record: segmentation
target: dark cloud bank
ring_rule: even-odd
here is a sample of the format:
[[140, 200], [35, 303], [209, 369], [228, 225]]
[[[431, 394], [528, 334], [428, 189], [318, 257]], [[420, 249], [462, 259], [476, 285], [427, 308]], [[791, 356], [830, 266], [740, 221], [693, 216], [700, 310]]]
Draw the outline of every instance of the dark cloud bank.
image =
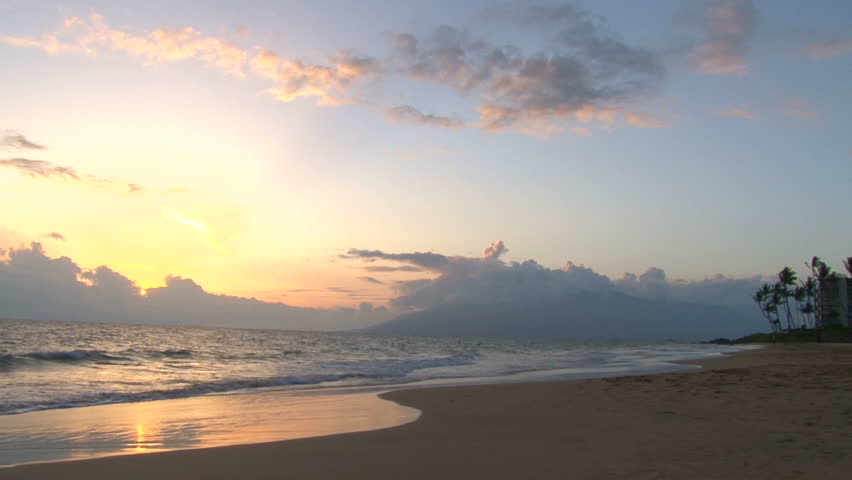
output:
[[765, 329], [763, 319], [750, 300], [750, 294], [760, 286], [761, 277], [734, 279], [719, 275], [698, 282], [668, 281], [663, 270], [652, 268], [640, 275], [626, 274], [621, 278], [612, 280], [585, 267], [568, 261], [562, 269], [545, 268], [533, 260], [521, 262], [503, 262], [499, 257], [507, 250], [503, 242], [496, 242], [484, 250], [482, 258], [450, 257], [433, 253], [387, 253], [376, 250], [349, 250], [347, 257], [412, 265], [433, 272], [434, 277], [396, 283], [398, 295], [390, 302], [394, 310], [405, 312], [390, 322], [371, 328], [369, 332], [424, 335], [499, 336], [698, 340], [721, 336], [738, 336]]
[[46, 255], [40, 243], [33, 243], [29, 248], [9, 249], [6, 260], [0, 259], [0, 318], [24, 318], [31, 319], [181, 325], [290, 329], [295, 330], [335, 330], [364, 327], [391, 318], [385, 308], [374, 308], [370, 303], [363, 303], [360, 308], [317, 309], [303, 308], [245, 298], [207, 293], [192, 280], [174, 276], [167, 277], [164, 287], [147, 289], [144, 296], [134, 282], [105, 266], [90, 270], [83, 270], [68, 257], [52, 258]]
[[[365, 303], [358, 309], [312, 309], [231, 296], [210, 294], [192, 280], [174, 276], [166, 277], [166, 286], [148, 289], [145, 294], [130, 280], [105, 266], [85, 271], [67, 257], [50, 258], [38, 242], [28, 248], [10, 249], [0, 263], [0, 317], [57, 320], [142, 323], [310, 330], [343, 330], [368, 328], [370, 332], [391, 334], [701, 340], [719, 336], [736, 336], [764, 329], [763, 319], [751, 303], [750, 294], [760, 285], [761, 277], [735, 279], [719, 276], [696, 282], [669, 281], [662, 270], [653, 268], [640, 275], [627, 274], [614, 281], [583, 266], [567, 262], [562, 269], [549, 269], [532, 260], [507, 263], [500, 258], [507, 250], [503, 242], [494, 242], [479, 258], [447, 256], [431, 252], [387, 253], [380, 250], [351, 249], [343, 257], [353, 261], [367, 261], [373, 271], [388, 273], [402, 271], [425, 271], [430, 277], [392, 283], [398, 294], [389, 302], [395, 317], [386, 309]], [[367, 283], [385, 282], [371, 277], [360, 277]], [[376, 263], [392, 263], [387, 268]]]

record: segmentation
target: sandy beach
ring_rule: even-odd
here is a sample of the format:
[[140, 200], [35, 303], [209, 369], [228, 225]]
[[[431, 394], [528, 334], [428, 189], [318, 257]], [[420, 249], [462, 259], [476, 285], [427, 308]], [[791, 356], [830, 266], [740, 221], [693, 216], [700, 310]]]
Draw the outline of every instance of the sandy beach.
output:
[[401, 390], [384, 394], [385, 398], [422, 410], [420, 420], [398, 427], [374, 431], [269, 443], [105, 458], [0, 469], [1, 479], [65, 478], [70, 479], [271, 479], [276, 478], [351, 479], [524, 478], [621, 479], [846, 479], [852, 471], [852, 345], [781, 345], [743, 352], [733, 356], [697, 362], [705, 368], [689, 372], [573, 381]]

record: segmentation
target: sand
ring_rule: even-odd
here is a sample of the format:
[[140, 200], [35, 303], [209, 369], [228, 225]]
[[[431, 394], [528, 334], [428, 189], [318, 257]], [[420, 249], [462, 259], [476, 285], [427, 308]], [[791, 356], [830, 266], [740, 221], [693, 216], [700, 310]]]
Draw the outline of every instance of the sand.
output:
[[115, 457], [61, 463], [29, 465], [0, 470], [2, 479], [240, 479], [304, 478], [317, 479], [533, 479], [544, 478], [577, 479], [852, 479], [852, 345], [786, 345], [744, 352], [731, 357], [700, 362], [705, 367], [702, 371], [575, 381], [434, 388], [391, 392], [384, 397], [424, 411], [419, 421], [390, 429], [271, 443]]

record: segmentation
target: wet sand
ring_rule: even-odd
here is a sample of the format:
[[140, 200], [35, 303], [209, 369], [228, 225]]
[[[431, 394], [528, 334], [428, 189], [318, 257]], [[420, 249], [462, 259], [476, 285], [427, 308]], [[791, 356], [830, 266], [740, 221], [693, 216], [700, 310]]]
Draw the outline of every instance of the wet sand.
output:
[[785, 345], [743, 352], [730, 357], [701, 361], [703, 371], [572, 381], [401, 390], [383, 395], [387, 398], [424, 411], [419, 421], [383, 430], [259, 444], [114, 457], [0, 469], [0, 479], [210, 479], [263, 479], [288, 478], [335, 479], [438, 479], [442, 478], [487, 479], [565, 478], [578, 479], [847, 479], [852, 471], [852, 345]]

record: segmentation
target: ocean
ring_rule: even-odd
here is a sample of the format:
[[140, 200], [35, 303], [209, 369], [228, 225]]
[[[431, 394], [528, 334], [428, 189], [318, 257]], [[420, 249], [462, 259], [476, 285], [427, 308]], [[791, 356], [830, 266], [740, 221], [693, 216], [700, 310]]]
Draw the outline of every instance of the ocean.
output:
[[[215, 401], [220, 411], [254, 408], [267, 414], [281, 405], [306, 405], [307, 398], [326, 409], [320, 416], [334, 417], [342, 406], [329, 404], [329, 391], [338, 396], [405, 386], [485, 382], [522, 381], [526, 379], [596, 377], [688, 368], [670, 362], [721, 355], [737, 348], [717, 345], [670, 343], [583, 342], [563, 340], [404, 337], [355, 334], [236, 329], [147, 326], [37, 321], [0, 320], [0, 465], [128, 452], [128, 445], [135, 446], [132, 452], [291, 438], [280, 430], [264, 430], [264, 435], [248, 437], [240, 433], [265, 423], [256, 415], [217, 413], [219, 438], [209, 432], [212, 417], [169, 419], [179, 404], [196, 410]], [[138, 435], [143, 426], [105, 422], [104, 418], [127, 416], [98, 406], [146, 407], [156, 421], [160, 440], [140, 449]], [[349, 415], [367, 422], [351, 429], [365, 429], [377, 406], [365, 403], [362, 413]], [[200, 431], [187, 441], [187, 424]], [[240, 398], [240, 406], [221, 406]], [[287, 413], [292, 419], [300, 416], [292, 408]], [[88, 424], [81, 424], [79, 419], [91, 417]]]

